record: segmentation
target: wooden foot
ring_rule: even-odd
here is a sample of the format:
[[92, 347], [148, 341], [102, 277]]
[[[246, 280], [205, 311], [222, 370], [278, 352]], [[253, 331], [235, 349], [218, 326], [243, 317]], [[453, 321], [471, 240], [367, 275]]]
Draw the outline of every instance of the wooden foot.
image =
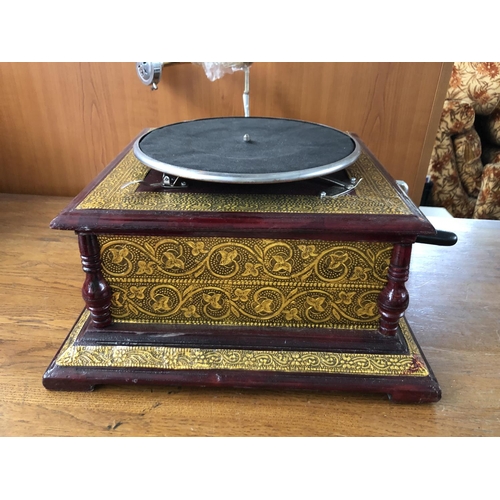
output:
[[57, 369], [51, 371], [47, 371], [43, 378], [43, 384], [46, 389], [54, 391], [64, 391], [87, 392], [91, 392], [95, 389], [95, 384], [88, 381], [76, 380], [63, 375], [64, 376], [58, 376]]
[[431, 387], [433, 386], [428, 387], [424, 390], [419, 391], [411, 390], [395, 390], [388, 394], [390, 400], [395, 403], [410, 403], [408, 404], [438, 402], [441, 398], [441, 391], [436, 383], [436, 388]]

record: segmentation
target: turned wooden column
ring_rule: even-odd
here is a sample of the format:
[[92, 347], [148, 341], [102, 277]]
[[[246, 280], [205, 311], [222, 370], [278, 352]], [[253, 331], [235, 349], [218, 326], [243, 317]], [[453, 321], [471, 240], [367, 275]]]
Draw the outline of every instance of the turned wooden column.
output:
[[110, 287], [104, 278], [101, 271], [99, 242], [94, 234], [83, 233], [79, 233], [78, 236], [82, 267], [86, 275], [82, 290], [82, 296], [91, 315], [91, 319], [94, 326], [98, 328], [103, 328], [111, 324], [112, 320], [110, 311], [111, 299], [111, 291]]
[[380, 294], [378, 300], [378, 306], [381, 317], [380, 321], [379, 330], [383, 335], [394, 336], [397, 330], [399, 320], [403, 315], [409, 304], [409, 295], [404, 283], [408, 280], [412, 243], [401, 243], [394, 246], [388, 272], [388, 281], [385, 287]]

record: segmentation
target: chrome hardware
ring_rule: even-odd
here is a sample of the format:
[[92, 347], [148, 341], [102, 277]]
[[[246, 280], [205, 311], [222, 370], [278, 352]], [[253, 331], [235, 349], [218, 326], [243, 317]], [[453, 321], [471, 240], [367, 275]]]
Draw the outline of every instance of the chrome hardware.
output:
[[397, 185], [406, 193], [404, 194], [408, 194], [409, 190], [409, 186], [408, 185], [405, 181], [401, 180], [396, 180]]
[[161, 62], [137, 62], [136, 67], [137, 73], [141, 81], [146, 85], [152, 85], [152, 90], [156, 90], [158, 87], [157, 85], [161, 79], [163, 63]]
[[[351, 184], [347, 184], [343, 182], [333, 179], [326, 177], [319, 177], [319, 179], [329, 182], [339, 187], [334, 188], [330, 188], [329, 190], [320, 192], [319, 196], [321, 199], [328, 198], [335, 198], [347, 194], [355, 189], [361, 182], [363, 178], [358, 179], [354, 178], [354, 177], [350, 179]], [[343, 190], [339, 190], [340, 186]]]
[[164, 189], [178, 189], [187, 188], [188, 186], [187, 182], [183, 179], [177, 176], [171, 176], [167, 173], [163, 173], [162, 182], [156, 183], [149, 183], [144, 180], [134, 180], [126, 183], [121, 186], [121, 189], [125, 189], [127, 187], [131, 185], [137, 184], [141, 184], [146, 185], [150, 187], [160, 187]]

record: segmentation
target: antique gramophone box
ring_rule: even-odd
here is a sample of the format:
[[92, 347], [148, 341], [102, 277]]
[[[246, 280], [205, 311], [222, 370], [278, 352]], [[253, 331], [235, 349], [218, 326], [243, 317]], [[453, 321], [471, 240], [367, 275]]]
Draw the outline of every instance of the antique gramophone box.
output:
[[403, 315], [410, 299], [404, 284], [408, 277], [412, 245], [419, 235], [435, 234], [434, 228], [358, 138], [327, 126], [277, 118], [227, 117], [184, 122], [142, 132], [52, 223], [51, 228], [76, 231], [85, 278], [83, 285], [85, 308], [43, 377], [44, 387], [54, 390], [92, 390], [97, 384], [152, 384], [364, 391], [386, 393], [395, 401], [428, 402], [440, 399], [440, 388]]

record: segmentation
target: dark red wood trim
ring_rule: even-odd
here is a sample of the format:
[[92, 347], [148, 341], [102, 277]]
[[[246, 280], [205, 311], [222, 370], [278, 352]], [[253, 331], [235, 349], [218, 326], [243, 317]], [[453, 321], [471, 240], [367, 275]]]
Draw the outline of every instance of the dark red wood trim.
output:
[[410, 244], [399, 244], [394, 247], [388, 271], [388, 282], [380, 294], [378, 300], [378, 304], [379, 312], [381, 316], [379, 330], [384, 335], [393, 336], [397, 333], [399, 319], [402, 317], [409, 304], [409, 294], [404, 284], [408, 279], [412, 245]]
[[213, 233], [221, 237], [223, 232], [234, 237], [240, 233], [248, 236], [249, 231], [270, 235], [275, 234], [286, 237], [299, 233], [305, 238], [320, 234], [329, 239], [337, 239], [340, 233], [345, 233], [374, 236], [384, 234], [391, 235], [393, 239], [399, 235], [408, 236], [422, 234], [436, 234], [435, 229], [431, 225], [423, 227], [420, 220], [413, 216], [391, 215], [368, 215], [344, 214], [340, 215], [306, 214], [258, 214], [218, 212], [214, 213], [198, 212], [148, 212], [86, 210], [69, 213], [55, 219], [51, 224], [51, 228], [56, 229], [119, 234], [134, 231], [135, 234], [167, 234], [189, 232], [191, 236], [195, 233], [206, 236]]
[[140, 324], [140, 335], [137, 334], [138, 325], [133, 323], [114, 323], [104, 330], [88, 326], [78, 338], [76, 345], [113, 345], [121, 343], [135, 345], [139, 341], [148, 345], [158, 345], [170, 347], [195, 347], [211, 349], [267, 349], [314, 351], [331, 351], [342, 350], [348, 352], [378, 354], [390, 353], [397, 354], [406, 354], [409, 349], [399, 333], [393, 337], [383, 336], [376, 330], [358, 330], [264, 327], [244, 327], [147, 323]]
[[93, 325], [97, 328], [103, 328], [110, 325], [112, 322], [110, 310], [111, 300], [111, 290], [104, 278], [101, 271], [100, 256], [100, 248], [97, 238], [94, 234], [80, 233], [78, 236], [82, 267], [86, 275], [82, 290], [82, 296], [91, 315]]
[[278, 372], [256, 372], [224, 370], [167, 370], [159, 371], [144, 369], [118, 369], [61, 367], [52, 362], [43, 377], [43, 384], [46, 389], [57, 391], [92, 391], [98, 385], [132, 385], [198, 387], [260, 389], [342, 391], [370, 393], [387, 395], [391, 401], [398, 403], [426, 403], [439, 401], [441, 397], [441, 390], [437, 381], [432, 373], [425, 377], [381, 377], [344, 375], [301, 374]]

